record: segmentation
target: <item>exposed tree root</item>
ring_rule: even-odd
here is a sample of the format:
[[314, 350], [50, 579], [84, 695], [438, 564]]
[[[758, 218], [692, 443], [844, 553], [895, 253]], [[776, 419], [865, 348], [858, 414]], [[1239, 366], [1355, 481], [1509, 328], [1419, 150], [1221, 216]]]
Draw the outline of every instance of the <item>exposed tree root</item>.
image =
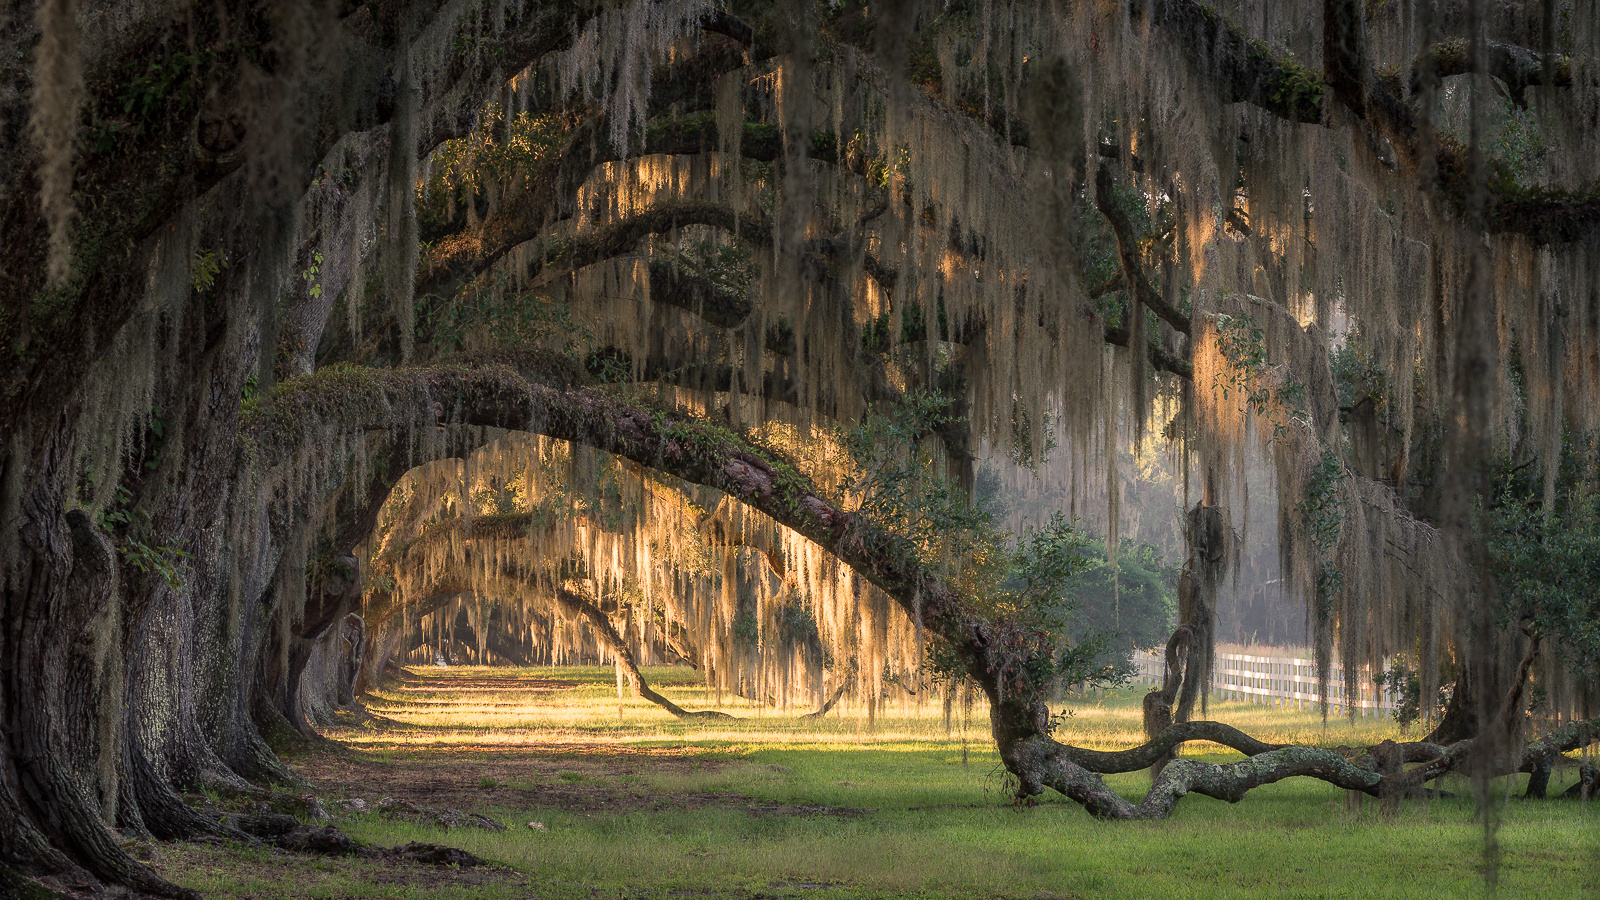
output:
[[1104, 819], [1149, 819], [1169, 817], [1182, 796], [1193, 792], [1234, 803], [1242, 799], [1250, 789], [1296, 776], [1310, 776], [1337, 786], [1377, 796], [1381, 775], [1358, 767], [1334, 751], [1308, 747], [1283, 747], [1230, 764], [1212, 764], [1190, 759], [1175, 759], [1162, 770], [1144, 800], [1137, 805], [1109, 789], [1099, 775], [1071, 761], [1072, 750], [1042, 737], [1019, 749], [1017, 764], [1037, 776], [1034, 786], [1024, 782], [1024, 788], [1051, 787], [1084, 806], [1091, 815]]
[[1252, 757], [1278, 750], [1285, 749], [1287, 745], [1273, 744], [1260, 741], [1229, 725], [1208, 721], [1192, 721], [1171, 725], [1145, 744], [1122, 751], [1096, 751], [1058, 744], [1058, 752], [1066, 759], [1096, 774], [1114, 774], [1136, 771], [1150, 766], [1182, 744], [1191, 741], [1207, 741], [1219, 744]]
[[[1329, 749], [1265, 744], [1220, 723], [1194, 722], [1172, 726], [1143, 746], [1113, 754], [1063, 746], [1047, 737], [1049, 711], [1035, 690], [1000, 680], [1021, 670], [1015, 655], [990, 624], [973, 615], [952, 587], [926, 572], [871, 523], [836, 506], [773, 452], [729, 431], [667, 411], [638, 408], [602, 393], [532, 384], [509, 370], [430, 368], [343, 376], [336, 406], [324, 407], [310, 378], [304, 391], [289, 389], [273, 399], [297, 412], [286, 416], [267, 407], [254, 425], [256, 439], [263, 450], [296, 440], [325, 413], [351, 429], [407, 427], [409, 410], [449, 399], [464, 423], [528, 431], [593, 447], [725, 493], [815, 541], [922, 619], [926, 632], [949, 643], [962, 658], [968, 673], [989, 697], [994, 734], [1006, 767], [1020, 779], [1019, 795], [1032, 796], [1049, 786], [1085, 806], [1091, 814], [1105, 818], [1151, 818], [1168, 816], [1181, 796], [1192, 792], [1236, 802], [1252, 788], [1300, 775], [1374, 796], [1409, 791], [1464, 764], [1477, 744], [1469, 740], [1446, 747], [1396, 745], [1400, 757], [1422, 765], [1384, 776], [1372, 753], [1353, 760]], [[1179, 759], [1164, 768], [1146, 799], [1136, 805], [1106, 788], [1100, 773], [1134, 771], [1186, 740], [1211, 740], [1251, 755], [1247, 760], [1222, 765]], [[725, 714], [684, 711], [647, 687], [608, 616], [579, 595], [566, 590], [561, 601], [586, 618], [614, 647], [641, 695], [680, 717], [722, 718]], [[1548, 754], [1573, 749], [1600, 739], [1600, 719], [1571, 724], [1527, 746], [1521, 758], [1496, 766], [1499, 773], [1528, 771]]]

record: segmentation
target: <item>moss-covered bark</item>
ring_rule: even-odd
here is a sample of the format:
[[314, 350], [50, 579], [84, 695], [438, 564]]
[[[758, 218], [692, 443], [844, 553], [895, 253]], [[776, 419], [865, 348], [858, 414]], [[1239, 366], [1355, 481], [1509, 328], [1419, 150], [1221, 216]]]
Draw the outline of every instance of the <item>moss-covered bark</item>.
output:
[[[6, 535], [0, 542], [0, 656], [9, 661], [0, 694], [0, 862], [6, 872], [71, 873], [170, 897], [185, 894], [121, 852], [112, 827], [176, 837], [218, 832], [218, 824], [195, 813], [174, 790], [289, 778], [254, 725], [259, 664], [284, 616], [273, 582], [289, 519], [281, 510], [253, 521], [251, 475], [236, 468], [237, 415], [274, 305], [271, 245], [321, 157], [351, 132], [384, 128], [386, 68], [441, 10], [438, 4], [410, 5], [402, 18], [391, 9], [347, 5], [313, 36], [248, 4], [199, 5], [176, 19], [141, 8], [111, 29], [92, 7], [79, 12], [93, 30], [77, 45], [87, 93], [76, 128], [71, 269], [63, 285], [48, 285], [44, 220], [35, 188], [40, 161], [24, 129], [0, 129], [0, 154], [18, 189], [0, 192], [0, 242], [7, 258], [0, 286], [0, 429], [6, 436], [0, 467]], [[418, 140], [437, 142], [471, 124], [470, 115], [511, 68], [561, 46], [594, 3], [546, 3], [522, 10], [514, 40], [457, 58], [433, 87]], [[5, 119], [26, 114], [35, 26], [18, 15], [3, 30]], [[293, 107], [294, 128], [272, 117]]]
[[[331, 298], [277, 331], [283, 288], [306, 278], [294, 221], [312, 180], [342, 178], [341, 142], [359, 133], [374, 156], [402, 163], [478, 126], [477, 115], [526, 64], [567, 46], [606, 3], [566, 0], [512, 5], [497, 23], [471, 4], [336, 3], [321, 20], [294, 20], [294, 5], [200, 4], [178, 16], [81, 4], [89, 30], [76, 45], [55, 2], [37, 22], [16, 15], [0, 34], [0, 156], [12, 178], [0, 198], [0, 520], [0, 660], [0, 889], [23, 890], [19, 873], [80, 871], [156, 894], [182, 894], [119, 851], [107, 826], [174, 837], [222, 831], [186, 806], [177, 789], [291, 779], [268, 743], [296, 738], [303, 670], [350, 610], [350, 593], [312, 571], [352, 548], [370, 529], [383, 493], [410, 464], [461, 450], [437, 445], [439, 424], [510, 427], [581, 443], [725, 492], [814, 540], [889, 594], [935, 638], [949, 644], [992, 701], [994, 737], [1025, 793], [1055, 787], [1101, 816], [1165, 815], [1186, 791], [1233, 799], [1257, 785], [1298, 774], [1372, 792], [1372, 766], [1308, 748], [1271, 748], [1210, 723], [1183, 723], [1120, 755], [1055, 745], [1028, 633], [987, 618], [877, 528], [819, 491], [780, 455], [719, 424], [577, 388], [581, 369], [518, 349], [437, 367], [389, 370], [341, 366], [338, 352], [319, 357], [326, 369], [271, 387], [283, 342], [303, 344], [290, 373], [312, 366]], [[993, 215], [964, 191], [995, 173], [1027, 170], [1011, 111], [965, 90], [955, 107], [911, 92], [954, 85], [962, 65], [938, 60], [921, 36], [909, 74], [849, 47], [827, 47], [871, 88], [869, 103], [945, 116], [936, 155], [899, 143], [866, 160], [841, 100], [837, 126], [799, 102], [748, 121], [744, 94], [767, 70], [738, 73], [735, 119], [708, 116], [725, 74], [812, 46], [811, 35], [775, 37], [777, 16], [753, 25], [713, 10], [699, 24], [720, 37], [661, 73], [639, 150], [692, 155], [729, 143], [716, 122], [737, 122], [741, 155], [773, 164], [795, 204], [774, 211], [783, 247], [803, 257], [839, 306], [829, 347], [791, 322], [768, 347], [789, 361], [839, 360], [873, 400], [897, 395], [881, 361], [857, 351], [852, 289], [831, 276], [859, 264], [884, 307], [903, 316], [931, 257], [944, 256], [943, 291], [1005, 255], [1000, 233], [1022, 210]], [[1131, 9], [1158, 30], [1151, 68], [1174, 45], [1227, 102], [1246, 102], [1290, 122], [1363, 129], [1373, 147], [1392, 142], [1403, 172], [1433, 169], [1452, 203], [1479, 188], [1459, 146], [1422, 140], [1399, 78], [1369, 73], [1356, 3], [1334, 2], [1328, 72], [1312, 73], [1189, 0], [1142, 0]], [[426, 257], [416, 290], [446, 296], [570, 214], [584, 179], [618, 154], [596, 110], [570, 110], [578, 121], [557, 161], [477, 225], [444, 235]], [[603, 229], [566, 236], [534, 254], [534, 282], [625, 254], [645, 236], [705, 224], [769, 249], [773, 227], [728, 205], [678, 199]], [[983, 273], [1034, 284], [933, 334], [935, 294], [925, 294], [924, 349], [987, 333], [1001, 360], [1023, 336], [1062, 325], [1041, 257], [1018, 258]], [[1600, 218], [1593, 190], [1525, 192], [1488, 184], [1485, 226], [1549, 244], [1590, 239]], [[1224, 742], [1252, 756], [1232, 766], [1170, 765], [1143, 806], [1112, 796], [1094, 773], [1127, 770], [1194, 738]], [[756, 304], [678, 277], [659, 286], [715, 326], [737, 328], [757, 319]], [[1513, 90], [1562, 87], [1582, 65], [1547, 66], [1509, 44], [1486, 63]], [[879, 190], [841, 223], [805, 174], [819, 163]], [[384, 335], [348, 336], [340, 352], [371, 359], [402, 355], [412, 336], [403, 315], [377, 314]], [[1178, 332], [1186, 322], [1138, 271], [1131, 242], [1113, 220], [1125, 284]], [[1464, 764], [1476, 750], [1464, 743], [1401, 748], [1418, 780]], [[389, 131], [404, 71], [421, 71], [412, 148]], [[1589, 720], [1536, 741], [1517, 764], [1596, 739]], [[68, 278], [51, 280], [51, 235], [72, 221]], [[1149, 342], [1154, 367], [1192, 378], [1193, 362]], [[1464, 70], [1466, 59], [1442, 42], [1426, 58], [1439, 75]], [[1480, 236], [1442, 235], [1433, 266]], [[1032, 389], [1037, 373], [1019, 370], [1003, 387], [1005, 397]], [[702, 386], [733, 387], [733, 364], [719, 362]], [[408, 304], [375, 288], [357, 300], [400, 311]], [[383, 225], [406, 231], [405, 202], [391, 202]], [[1132, 328], [1105, 330], [1105, 340], [1141, 348]], [[74, 68], [84, 73], [83, 115], [74, 118]], [[775, 379], [767, 395], [789, 400], [795, 391]], [[813, 74], [803, 52], [789, 85]], [[895, 260], [926, 231], [938, 238]], [[1335, 100], [1361, 121], [1337, 119]], [[1092, 54], [1103, 36], [1081, 34]]]
[[[1168, 816], [1180, 798], [1192, 792], [1236, 802], [1255, 787], [1302, 775], [1379, 797], [1385, 777], [1408, 784], [1440, 777], [1471, 759], [1471, 740], [1454, 746], [1418, 768], [1385, 776], [1372, 755], [1352, 760], [1331, 749], [1267, 745], [1218, 722], [1180, 722], [1138, 748], [1112, 753], [1063, 746], [1050, 738], [1051, 722], [1043, 684], [1034, 677], [1038, 653], [1022, 629], [978, 615], [973, 605], [945, 581], [926, 571], [876, 524], [837, 505], [777, 453], [732, 430], [667, 410], [642, 407], [594, 389], [559, 389], [528, 381], [511, 369], [438, 368], [346, 374], [337, 381], [338, 403], [315, 403], [311, 385], [288, 385], [251, 420], [257, 447], [280, 447], [297, 432], [287, 425], [317, 421], [286, 410], [335, 410], [341, 430], [387, 429], [410, 419], [407, 406], [424, 396], [433, 407], [454, 410], [454, 422], [531, 432], [597, 449], [722, 492], [816, 542], [880, 588], [920, 621], [931, 635], [951, 647], [990, 700], [992, 731], [1005, 766], [1019, 779], [1018, 795], [1030, 796], [1050, 787], [1083, 804], [1090, 813], [1104, 818], [1156, 818]], [[1248, 759], [1226, 765], [1177, 760], [1165, 766], [1147, 798], [1137, 805], [1108, 790], [1099, 775], [1147, 768], [1183, 741], [1210, 740], [1246, 753]], [[1600, 722], [1588, 721], [1564, 728], [1532, 746], [1504, 771], [1521, 771], [1559, 747], [1569, 749], [1595, 741]], [[318, 388], [332, 391], [334, 384], [324, 379]]]

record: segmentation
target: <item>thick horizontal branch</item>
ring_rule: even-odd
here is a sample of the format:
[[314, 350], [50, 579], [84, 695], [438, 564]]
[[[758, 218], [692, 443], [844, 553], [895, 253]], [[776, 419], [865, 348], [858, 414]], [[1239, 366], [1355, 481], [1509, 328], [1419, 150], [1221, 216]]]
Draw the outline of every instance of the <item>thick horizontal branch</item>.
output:
[[1040, 739], [1023, 751], [1037, 758], [1032, 762], [1041, 775], [1039, 785], [1055, 789], [1083, 805], [1090, 814], [1102, 819], [1156, 819], [1170, 816], [1179, 799], [1191, 792], [1231, 802], [1240, 801], [1251, 789], [1293, 777], [1312, 777], [1340, 787], [1377, 796], [1381, 778], [1376, 772], [1359, 767], [1333, 750], [1296, 746], [1269, 750], [1234, 763], [1215, 764], [1180, 758], [1165, 765], [1142, 802], [1135, 804], [1108, 788], [1100, 775], [1072, 761], [1072, 752], [1047, 739]]
[[[1540, 739], [1524, 745], [1521, 752], [1506, 758], [1498, 757], [1489, 763], [1490, 774], [1495, 777], [1534, 770], [1542, 760], [1554, 754], [1574, 751], [1600, 741], [1600, 717], [1568, 723]], [[1398, 787], [1408, 791], [1464, 767], [1475, 758], [1483, 744], [1483, 737], [1460, 741], [1442, 748], [1438, 755], [1421, 761], [1421, 765], [1390, 777], [1396, 779]]]
[[740, 215], [731, 207], [705, 201], [686, 201], [661, 205], [577, 237], [550, 245], [530, 263], [525, 275], [531, 281], [540, 281], [622, 255], [633, 249], [647, 235], [666, 233], [690, 225], [710, 226], [728, 232], [757, 247], [769, 245], [772, 231], [765, 222]]
[[1600, 716], [1590, 719], [1571, 722], [1526, 745], [1516, 770], [1524, 772], [1532, 771], [1539, 761], [1553, 754], [1572, 752], [1600, 741]]
[[1199, 70], [1207, 73], [1207, 78], [1228, 102], [1247, 102], [1294, 122], [1317, 123], [1322, 122], [1324, 85], [1319, 75], [1292, 60], [1276, 56], [1263, 41], [1248, 39], [1243, 32], [1224, 18], [1215, 7], [1188, 0], [1134, 0], [1130, 5], [1136, 16], [1148, 15], [1151, 22], [1171, 36], [1172, 44]]
[[[1187, 335], [1191, 332], [1190, 320], [1166, 301], [1148, 280], [1139, 257], [1139, 247], [1133, 224], [1115, 197], [1113, 176], [1107, 166], [1099, 166], [1096, 176], [1096, 205], [1109, 222], [1115, 235], [1124, 278], [1135, 300], [1154, 312], [1178, 332]], [[1135, 308], [1128, 311], [1130, 315], [1138, 313]]]
[[[1569, 88], [1572, 84], [1572, 61], [1568, 56], [1550, 57], [1548, 69], [1546, 59], [1535, 51], [1512, 44], [1492, 40], [1486, 42], [1483, 71], [1503, 82], [1517, 106], [1525, 106], [1525, 92], [1528, 87], [1545, 85], [1548, 73], [1550, 86]], [[1434, 74], [1441, 78], [1471, 73], [1478, 68], [1467, 40], [1458, 38], [1433, 44], [1420, 53], [1411, 70], [1411, 89], [1413, 93], [1420, 92], [1427, 67], [1431, 63]]]
[[1062, 745], [1058, 752], [1066, 759], [1095, 774], [1113, 774], [1137, 771], [1149, 767], [1177, 746], [1190, 741], [1210, 741], [1251, 756], [1282, 749], [1287, 745], [1264, 743], [1224, 723], [1206, 721], [1191, 721], [1171, 725], [1145, 744], [1122, 751], [1097, 751]]

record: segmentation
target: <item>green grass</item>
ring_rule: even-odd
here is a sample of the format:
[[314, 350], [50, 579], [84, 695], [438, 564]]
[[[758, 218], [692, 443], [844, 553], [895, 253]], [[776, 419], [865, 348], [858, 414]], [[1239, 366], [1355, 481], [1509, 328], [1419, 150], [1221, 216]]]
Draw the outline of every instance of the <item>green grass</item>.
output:
[[[647, 895], [652, 891], [753, 892], [784, 881], [835, 884], [828, 896], [1035, 896], [1047, 891], [1066, 896], [1151, 897], [1470, 897], [1485, 893], [1477, 870], [1483, 843], [1466, 804], [1443, 802], [1404, 812], [1393, 822], [1380, 821], [1375, 809], [1351, 813], [1331, 790], [1271, 789], [1231, 810], [1213, 801], [1190, 801], [1170, 823], [1108, 824], [1087, 821], [1079, 809], [1056, 803], [1028, 809], [997, 807], [881, 808], [857, 818], [757, 816], [734, 809], [590, 815], [543, 814], [549, 832], [453, 833], [448, 842], [536, 875], [554, 896], [594, 887], [603, 896]], [[1512, 808], [1501, 830], [1503, 896], [1591, 898], [1595, 822], [1568, 815], [1552, 822], [1539, 811]], [[436, 831], [372, 824], [355, 829], [361, 837], [383, 843], [441, 839]]]
[[[1033, 807], [1016, 807], [977, 708], [962, 743], [960, 713], [948, 739], [938, 707], [893, 709], [870, 730], [854, 711], [814, 724], [742, 703], [737, 723], [682, 723], [630, 698], [619, 709], [611, 670], [450, 670], [386, 693], [376, 706], [393, 724], [339, 735], [354, 748], [353, 765], [404, 773], [412, 766], [512, 827], [506, 833], [422, 828], [363, 815], [340, 822], [354, 836], [381, 846], [421, 840], [461, 847], [508, 868], [467, 885], [438, 872], [430, 888], [371, 863], [295, 862], [295, 867], [322, 866], [322, 878], [274, 888], [270, 878], [231, 856], [208, 872], [180, 860], [186, 883], [214, 896], [707, 897], [857, 897], [1442, 898], [1483, 897], [1484, 830], [1473, 814], [1470, 786], [1458, 778], [1443, 786], [1459, 797], [1410, 802], [1393, 818], [1322, 783], [1302, 778], [1256, 790], [1238, 805], [1187, 796], [1167, 822], [1095, 822], [1070, 800], [1048, 793]], [[1500, 897], [1593, 898], [1600, 853], [1600, 810], [1570, 802], [1509, 800], [1502, 811]], [[1369, 719], [1323, 725], [1317, 715], [1221, 702], [1209, 714], [1268, 739], [1355, 745], [1399, 735], [1390, 722]], [[1138, 690], [1078, 701], [1061, 738], [1090, 746], [1127, 746], [1138, 741]], [[702, 691], [676, 669], [646, 672], [680, 705], [705, 705]], [[1110, 786], [1136, 799], [1149, 785], [1143, 772], [1109, 777]], [[482, 682], [507, 675], [540, 681], [532, 692]], [[1219, 762], [1239, 757], [1218, 747], [1200, 747], [1190, 755]], [[566, 791], [560, 806], [540, 800]], [[344, 793], [370, 797], [354, 782]], [[810, 813], [797, 807], [847, 808]]]

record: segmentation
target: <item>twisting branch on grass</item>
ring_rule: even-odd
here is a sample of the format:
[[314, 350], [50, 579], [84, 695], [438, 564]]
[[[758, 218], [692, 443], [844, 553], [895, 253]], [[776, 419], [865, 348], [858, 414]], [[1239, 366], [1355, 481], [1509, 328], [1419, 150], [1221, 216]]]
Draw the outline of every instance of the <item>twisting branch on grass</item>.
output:
[[[287, 448], [337, 432], [415, 427], [414, 409], [452, 410], [451, 422], [532, 432], [590, 447], [722, 492], [808, 538], [888, 594], [910, 615], [919, 616], [925, 633], [951, 650], [965, 672], [989, 696], [993, 733], [1003, 762], [1019, 780], [1019, 795], [1030, 796], [1050, 786], [1083, 805], [1094, 815], [1113, 819], [1168, 816], [1179, 799], [1190, 791], [1236, 802], [1254, 787], [1301, 775], [1377, 796], [1385, 776], [1334, 751], [1308, 747], [1274, 748], [1214, 723], [1188, 723], [1125, 755], [1104, 757], [1050, 739], [1050, 713], [1041, 685], [1026, 678], [1030, 648], [1014, 641], [1015, 627], [985, 617], [954, 585], [930, 571], [878, 525], [830, 500], [780, 454], [724, 427], [671, 410], [646, 408], [593, 390], [555, 388], [532, 382], [508, 368], [434, 368], [347, 372], [322, 376], [323, 388], [336, 383], [337, 394], [318, 389], [318, 376], [287, 383], [247, 423], [255, 449], [271, 458], [297, 459]], [[1168, 765], [1145, 800], [1136, 805], [1110, 791], [1090, 766], [1125, 771], [1140, 767], [1182, 740], [1213, 739], [1254, 755], [1236, 763], [1212, 764], [1182, 759]], [[1593, 743], [1600, 734], [1600, 719], [1571, 726], [1537, 746], [1540, 754]], [[1465, 741], [1434, 762], [1388, 778], [1430, 779], [1453, 769], [1472, 749]]]

